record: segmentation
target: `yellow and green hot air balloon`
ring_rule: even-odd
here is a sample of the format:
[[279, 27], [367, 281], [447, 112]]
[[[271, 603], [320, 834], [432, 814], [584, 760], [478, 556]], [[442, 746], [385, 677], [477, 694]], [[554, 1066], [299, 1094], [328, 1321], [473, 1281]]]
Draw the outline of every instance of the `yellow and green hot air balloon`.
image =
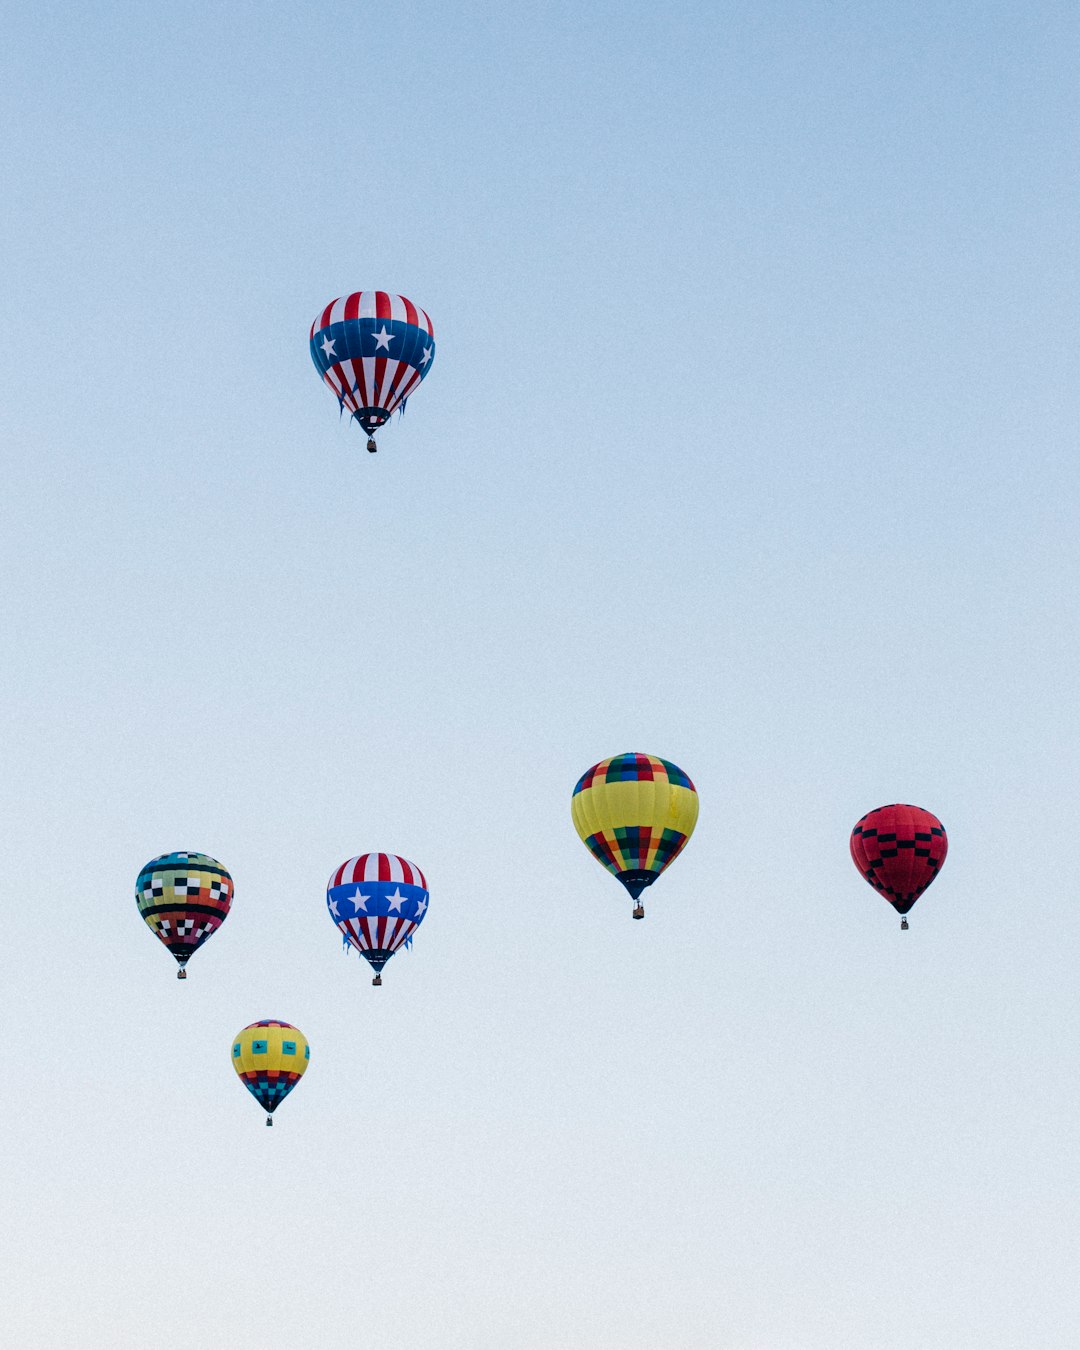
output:
[[304, 1074], [310, 1059], [310, 1049], [305, 1037], [293, 1025], [275, 1020], [265, 1020], [248, 1025], [234, 1039], [232, 1046], [232, 1063], [242, 1082], [267, 1112], [266, 1125], [273, 1126], [272, 1114]]
[[623, 883], [635, 902], [633, 918], [644, 918], [644, 909], [639, 899], [641, 892], [657, 878], [683, 849], [694, 829], [698, 814], [698, 795], [689, 777], [672, 762], [646, 754], [628, 753], [605, 759], [590, 768], [577, 783], [572, 798], [572, 815], [576, 831], [594, 856]]

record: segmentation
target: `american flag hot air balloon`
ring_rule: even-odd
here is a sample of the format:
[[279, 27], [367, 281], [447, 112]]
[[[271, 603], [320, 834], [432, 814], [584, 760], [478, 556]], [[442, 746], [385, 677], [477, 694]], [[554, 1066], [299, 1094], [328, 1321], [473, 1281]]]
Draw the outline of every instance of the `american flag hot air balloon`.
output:
[[337, 400], [341, 411], [348, 411], [368, 435], [367, 450], [376, 451], [374, 432], [383, 426], [397, 408], [404, 412], [406, 402], [430, 370], [436, 349], [430, 316], [407, 298], [384, 291], [362, 291], [338, 298], [326, 306], [315, 319], [310, 330], [310, 352], [317, 371]]

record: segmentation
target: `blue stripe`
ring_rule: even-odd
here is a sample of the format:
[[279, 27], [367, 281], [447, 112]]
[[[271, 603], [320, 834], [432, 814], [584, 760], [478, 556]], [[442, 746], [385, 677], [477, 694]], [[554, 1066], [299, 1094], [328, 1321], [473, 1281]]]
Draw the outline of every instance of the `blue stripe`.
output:
[[[309, 343], [313, 362], [321, 375], [333, 364], [349, 359], [357, 360], [365, 357], [384, 356], [403, 361], [420, 371], [423, 379], [434, 360], [434, 340], [421, 328], [403, 321], [362, 318], [334, 323], [316, 332]], [[375, 334], [384, 330], [391, 335], [387, 346], [378, 349]], [[333, 352], [325, 353], [322, 345], [327, 339], [333, 343]], [[425, 365], [423, 361], [424, 350], [430, 350], [431, 356]]]
[[[331, 918], [335, 921], [357, 917], [379, 917], [383, 916], [400, 917], [419, 923], [427, 912], [426, 908], [418, 915], [419, 903], [428, 899], [428, 892], [421, 887], [402, 883], [373, 881], [354, 883], [329, 888], [327, 892], [328, 908], [331, 901], [337, 903], [337, 915], [331, 910]], [[403, 899], [399, 910], [389, 911], [389, 897], [398, 891]], [[358, 907], [352, 902], [358, 888], [361, 895], [367, 897], [366, 908]]]

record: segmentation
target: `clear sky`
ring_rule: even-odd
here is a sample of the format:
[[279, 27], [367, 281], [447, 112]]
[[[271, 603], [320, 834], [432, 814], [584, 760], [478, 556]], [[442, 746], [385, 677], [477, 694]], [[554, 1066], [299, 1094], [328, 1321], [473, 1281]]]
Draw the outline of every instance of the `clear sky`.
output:
[[[1080, 1318], [1077, 847], [1079, 828], [1078, 15], [1067, 3], [555, 3], [43, 3], [10, 10], [0, 49], [0, 351], [3, 933], [4, 1064], [0, 1342], [31, 1350], [1073, 1350]], [[376, 286], [407, 294], [433, 315], [439, 351], [430, 377], [370, 457], [310, 367], [307, 328], [333, 296]], [[698, 833], [633, 923], [621, 888], [587, 854], [570, 826], [569, 792], [591, 762], [630, 749], [683, 765], [702, 794]], [[334, 866], [367, 849], [402, 852], [428, 873], [431, 915], [377, 992], [327, 919], [323, 889]], [[132, 898], [140, 865], [172, 848], [209, 851], [236, 877], [233, 914], [180, 984]], [[918, 802], [944, 819], [952, 851], [907, 932], [852, 868], [846, 837], [860, 814], [893, 800]], [[311, 1069], [270, 1130], [229, 1067], [233, 1033], [264, 1016], [293, 1020], [311, 1040]]]

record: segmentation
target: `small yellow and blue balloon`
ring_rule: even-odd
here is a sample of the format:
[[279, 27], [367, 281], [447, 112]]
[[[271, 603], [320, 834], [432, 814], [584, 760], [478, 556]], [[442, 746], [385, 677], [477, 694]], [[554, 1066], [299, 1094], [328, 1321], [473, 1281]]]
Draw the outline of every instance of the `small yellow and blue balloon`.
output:
[[572, 797], [572, 817], [579, 836], [599, 862], [621, 881], [635, 902], [633, 918], [645, 916], [639, 895], [677, 858], [692, 834], [698, 817], [698, 795], [689, 777], [674, 763], [649, 754], [627, 753], [599, 761], [579, 779]]
[[236, 1072], [248, 1090], [267, 1112], [266, 1125], [272, 1126], [274, 1112], [303, 1076], [310, 1060], [310, 1050], [307, 1040], [295, 1026], [278, 1020], [265, 1020], [248, 1025], [233, 1039], [232, 1062]]
[[141, 869], [136, 886], [137, 904], [143, 919], [179, 963], [177, 979], [186, 980], [186, 965], [191, 955], [217, 931], [229, 913], [234, 893], [233, 879], [221, 863], [206, 854], [178, 850], [155, 858]]

